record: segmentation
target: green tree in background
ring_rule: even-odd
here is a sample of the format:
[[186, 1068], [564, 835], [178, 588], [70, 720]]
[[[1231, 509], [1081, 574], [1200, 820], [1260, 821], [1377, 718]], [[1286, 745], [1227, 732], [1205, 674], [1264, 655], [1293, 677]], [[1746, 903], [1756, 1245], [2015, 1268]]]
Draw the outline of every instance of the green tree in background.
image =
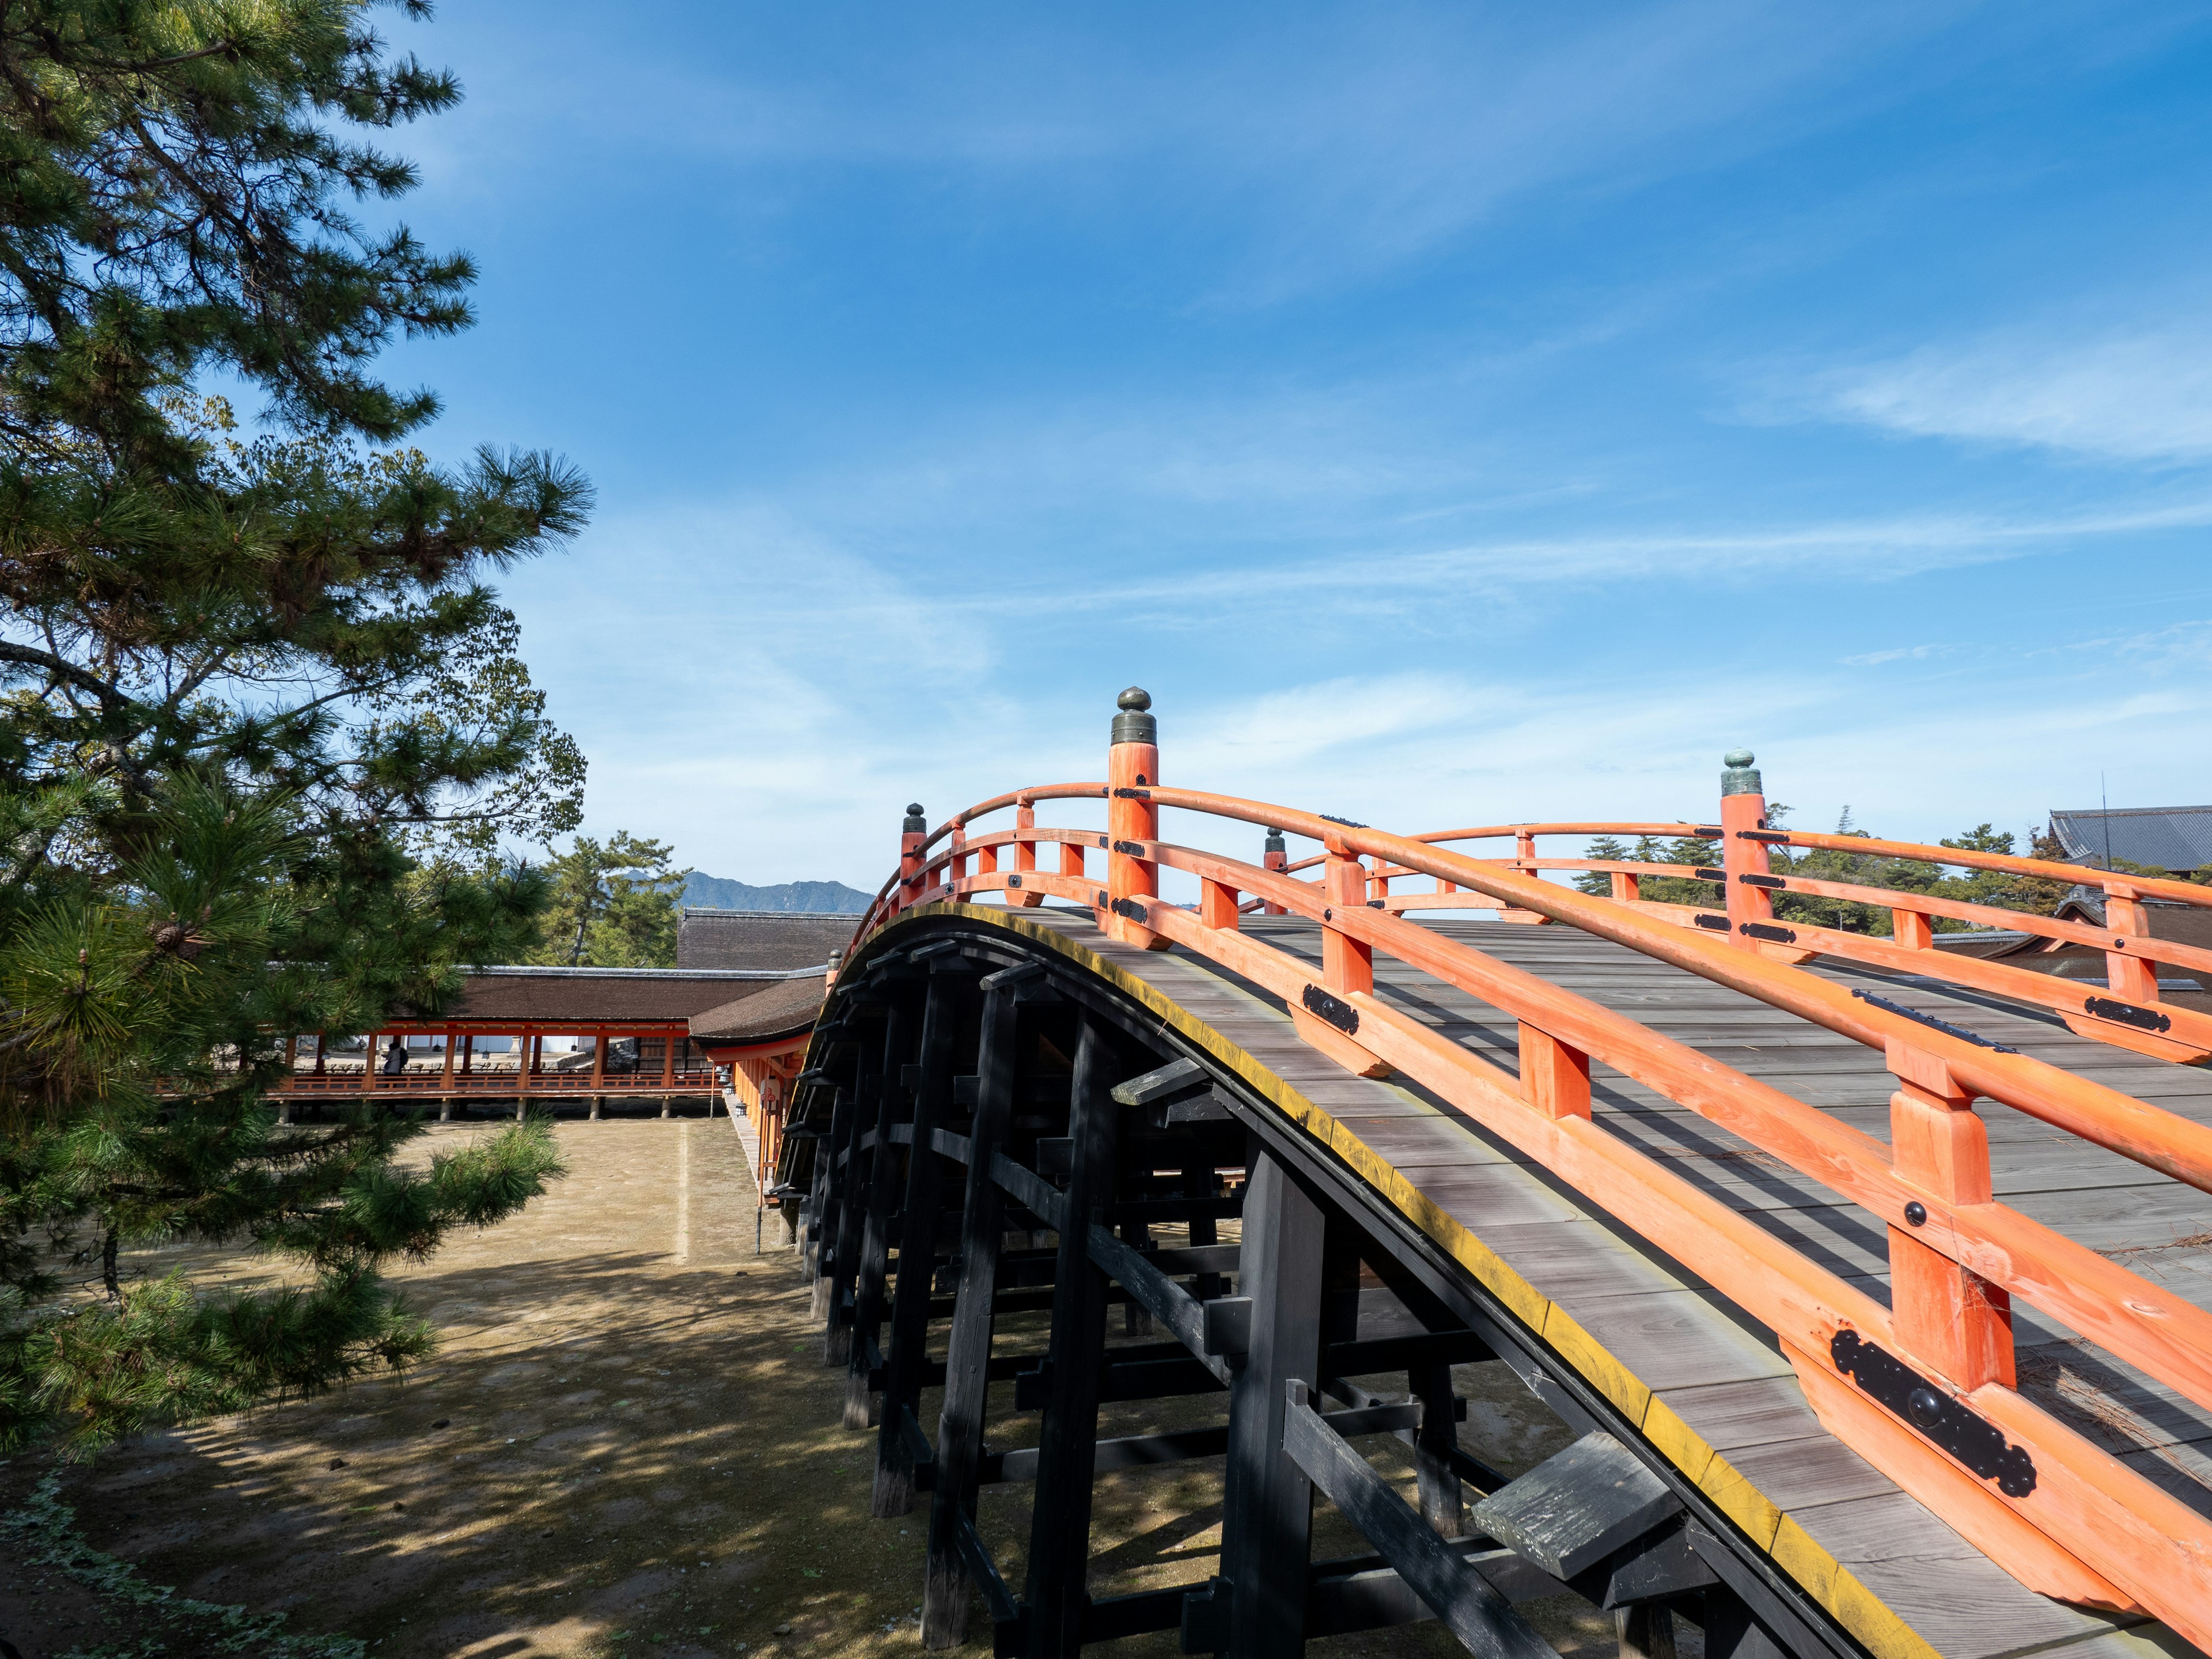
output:
[[579, 836], [569, 851], [553, 859], [546, 869], [551, 883], [551, 900], [545, 915], [542, 941], [530, 959], [544, 964], [614, 967], [674, 967], [681, 896], [687, 871], [672, 867], [671, 845], [618, 831], [605, 843]]
[[[1768, 866], [1774, 873], [1843, 884], [1889, 890], [2043, 915], [2053, 914], [2069, 890], [2065, 883], [1984, 870], [1952, 871], [1922, 861], [1830, 848], [1795, 849], [1774, 846], [1768, 849]], [[1833, 929], [1887, 936], [1893, 929], [1890, 910], [1865, 902], [1779, 891], [1772, 896], [1776, 916]], [[1630, 843], [1607, 836], [1591, 839], [1584, 850], [1592, 860], [1629, 861], [1719, 867], [1718, 844], [1692, 838], [1668, 841], [1645, 836]], [[1719, 908], [1725, 902], [1723, 884], [1686, 878], [1644, 876], [1638, 890], [1644, 900]], [[2014, 854], [2015, 836], [1984, 823], [1938, 844], [1966, 850]], [[2047, 836], [2034, 836], [2027, 856], [2065, 862], [2064, 854]], [[1575, 885], [1588, 894], [1608, 893], [1609, 877], [1591, 871], [1575, 877]], [[1838, 836], [1871, 840], [1845, 806], [1832, 833]], [[1936, 931], [1961, 931], [1973, 924], [1938, 916], [1931, 920]], [[1791, 809], [1778, 802], [1767, 808], [1768, 822], [1783, 826]]]
[[[356, 222], [349, 204], [403, 195], [415, 175], [369, 138], [455, 101], [452, 79], [386, 49], [360, 0], [16, 0], [0, 11], [0, 1449], [54, 1433], [79, 1451], [149, 1425], [313, 1391], [421, 1356], [431, 1334], [378, 1276], [383, 1263], [430, 1253], [447, 1229], [511, 1215], [559, 1169], [543, 1126], [520, 1126], [427, 1163], [397, 1162], [417, 1122], [363, 1113], [337, 1126], [280, 1130], [265, 1097], [289, 1032], [370, 1030], [398, 1003], [434, 1012], [456, 990], [459, 963], [513, 960], [534, 940], [548, 884], [501, 846], [565, 835], [578, 822], [582, 758], [546, 719], [488, 576], [573, 534], [589, 507], [585, 481], [550, 457], [485, 450], [453, 468], [397, 443], [437, 410], [432, 393], [382, 385], [373, 360], [390, 340], [465, 326], [469, 261]], [[188, 1239], [246, 1243], [283, 1254], [300, 1282], [270, 1293], [199, 1295], [180, 1280], [133, 1278], [131, 1246]], [[255, 435], [200, 388], [215, 374], [268, 400]]]

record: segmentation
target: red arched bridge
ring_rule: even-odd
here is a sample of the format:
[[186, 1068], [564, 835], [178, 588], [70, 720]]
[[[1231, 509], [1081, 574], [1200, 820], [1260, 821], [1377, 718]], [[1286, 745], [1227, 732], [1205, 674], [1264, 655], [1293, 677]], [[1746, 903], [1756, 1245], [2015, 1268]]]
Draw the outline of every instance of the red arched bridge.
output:
[[[1730, 755], [1714, 822], [1519, 824], [1412, 835], [1164, 783], [1148, 697], [1129, 691], [1113, 725], [1105, 781], [1030, 787], [984, 802], [933, 830], [911, 808], [897, 871], [861, 924], [811, 1042], [780, 1175], [799, 1209], [828, 1359], [848, 1369], [847, 1425], [876, 1434], [875, 1514], [927, 1510], [924, 1641], [956, 1645], [980, 1608], [999, 1652], [1044, 1656], [1143, 1632], [1179, 1632], [1182, 1651], [1273, 1656], [1316, 1638], [1436, 1619], [1477, 1655], [1549, 1653], [1520, 1607], [1571, 1594], [1612, 1613], [1624, 1654], [1671, 1655], [1686, 1623], [1714, 1659], [1773, 1655], [2114, 1659], [2212, 1645], [2212, 1017], [2158, 975], [2212, 969], [2212, 952], [2158, 936], [2157, 915], [2212, 903], [2207, 887], [1988, 853], [1774, 829], [1749, 754]], [[1219, 1559], [1192, 1583], [1114, 1595], [1091, 1548], [1093, 1484], [1102, 1474], [1211, 1461], [1221, 1480]], [[1801, 876], [1772, 849], [1834, 848], [2100, 889], [2102, 927]], [[1566, 1449], [1509, 1477], [1457, 1389], [1469, 1366], [1502, 1367], [1559, 1419]], [[1540, 856], [1543, 839], [1606, 836], [1711, 843], [1712, 866]], [[1789, 892], [1881, 908], [1887, 935], [1806, 925], [1774, 911]], [[1267, 836], [1256, 864], [1170, 839], [1168, 812]], [[1173, 1401], [1184, 1427], [1102, 1438], [1102, 1407]], [[1026, 1488], [1026, 1538], [989, 1538], [979, 1493]], [[1365, 1541], [1360, 1554], [1316, 1559], [1316, 1498]], [[1049, 803], [1103, 799], [1106, 830], [1040, 823]], [[2038, 951], [2104, 958], [2101, 983], [2033, 970]], [[1703, 904], [1648, 900], [1651, 878], [1696, 882]], [[1540, 878], [1565, 869], [1609, 878], [1595, 895]], [[2009, 955], [1937, 919], [2006, 929]], [[1163, 869], [1196, 886], [1194, 904], [1160, 897]]]

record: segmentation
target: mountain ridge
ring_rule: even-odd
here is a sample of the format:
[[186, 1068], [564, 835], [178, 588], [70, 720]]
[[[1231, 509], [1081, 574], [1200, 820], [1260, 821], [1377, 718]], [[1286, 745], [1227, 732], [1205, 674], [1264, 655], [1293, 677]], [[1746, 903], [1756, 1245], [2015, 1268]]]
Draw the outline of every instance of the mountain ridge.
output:
[[866, 909], [873, 896], [836, 881], [802, 881], [769, 885], [751, 885], [731, 878], [719, 878], [695, 870], [687, 873], [679, 902], [685, 906], [743, 910], [856, 914]]

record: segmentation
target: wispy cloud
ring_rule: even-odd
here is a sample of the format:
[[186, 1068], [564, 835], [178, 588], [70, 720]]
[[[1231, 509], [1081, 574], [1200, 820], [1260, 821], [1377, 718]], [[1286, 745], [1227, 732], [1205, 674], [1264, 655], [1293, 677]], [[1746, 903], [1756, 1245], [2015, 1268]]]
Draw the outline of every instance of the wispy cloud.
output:
[[2021, 446], [2124, 461], [2198, 464], [2212, 459], [2212, 330], [2193, 320], [2166, 326], [2069, 338], [2024, 327], [1956, 345], [1932, 345], [1890, 360], [1832, 370], [1815, 378], [1808, 399], [1814, 410], [1832, 416], [1911, 435]]

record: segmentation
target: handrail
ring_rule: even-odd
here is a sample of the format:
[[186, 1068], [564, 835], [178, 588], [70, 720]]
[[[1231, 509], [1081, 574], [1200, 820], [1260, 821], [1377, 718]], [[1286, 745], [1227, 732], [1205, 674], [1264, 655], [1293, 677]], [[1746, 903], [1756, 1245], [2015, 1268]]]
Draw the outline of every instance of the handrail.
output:
[[[931, 836], [913, 827], [855, 941], [913, 906], [995, 892], [1020, 905], [1052, 896], [1087, 907], [1109, 936], [1139, 948], [1186, 947], [1281, 997], [1301, 1038], [1346, 1068], [1377, 1075], [1394, 1067], [1540, 1161], [1774, 1330], [1824, 1421], [2023, 1580], [2057, 1595], [2156, 1613], [2194, 1641], [2212, 1640], [2212, 1525], [2025, 1400], [2014, 1388], [2006, 1297], [2016, 1295], [2199, 1405], [2212, 1408], [2212, 1315], [1993, 1199], [1975, 1097], [1990, 1097], [2203, 1190], [2212, 1191], [2212, 1130], [2055, 1066], [1878, 1006], [1794, 964], [1806, 952], [1775, 950], [1793, 931], [1759, 920], [1778, 889], [1890, 906], [1924, 932], [1929, 915], [2012, 915], [1904, 892], [1765, 873], [1767, 832], [1755, 774], [1731, 769], [1720, 826], [1522, 825], [1404, 836], [1268, 803], [1159, 785], [1150, 716], [1122, 731], [1109, 751], [1109, 783], [1015, 790], [961, 812]], [[1370, 896], [1396, 873], [1425, 874], [1516, 913], [1567, 925], [1689, 971], [1879, 1049], [1898, 1081], [1890, 1144], [1601, 1006], [1395, 914], [1437, 895]], [[1594, 1060], [1650, 1087], [1885, 1220], [1893, 1243], [1893, 1309], [1881, 1305], [1594, 1121], [1588, 1073]], [[2031, 1457], [2034, 1480], [1993, 1486], [1909, 1419], [1873, 1404], [1821, 1358], [1846, 1335], [1901, 1353]], [[1716, 910], [1644, 904], [1632, 896], [1640, 875], [1700, 874], [1700, 866], [1533, 858], [1530, 838], [1543, 833], [1684, 833], [1723, 841]], [[1483, 1000], [1519, 1023], [1520, 1075], [1499, 1070], [1373, 994], [1372, 959], [1378, 951]], [[1323, 845], [1318, 883], [1158, 838], [1158, 812], [1168, 806], [1312, 838]], [[1240, 931], [1245, 897], [1320, 922], [1318, 964]], [[2039, 874], [2064, 866], [1842, 837], [1793, 841]], [[1036, 825], [1036, 800], [1100, 794], [1109, 801], [1108, 833]], [[2192, 965], [2212, 954], [2150, 939], [2122, 931], [2131, 972], [2162, 959]], [[1931, 956], [1893, 943], [1799, 927], [1814, 950]], [[1600, 898], [1539, 878], [1546, 868], [1598, 868], [1620, 896]], [[1190, 909], [1157, 898], [1162, 865], [1198, 878], [1200, 902]], [[1437, 843], [1513, 835], [1521, 857], [1479, 860]], [[2083, 870], [2120, 903], [2163, 884]], [[2042, 918], [2019, 917], [2075, 944], [2108, 935]], [[969, 835], [972, 822], [1013, 805], [1015, 830]], [[1059, 872], [1035, 868], [1039, 843], [1060, 845]], [[1697, 927], [1650, 912], [1690, 909]], [[1107, 854], [1103, 878], [1085, 865], [1092, 850]], [[2048, 980], [1980, 963], [1976, 970]], [[1011, 845], [1022, 867], [1000, 866]]]

